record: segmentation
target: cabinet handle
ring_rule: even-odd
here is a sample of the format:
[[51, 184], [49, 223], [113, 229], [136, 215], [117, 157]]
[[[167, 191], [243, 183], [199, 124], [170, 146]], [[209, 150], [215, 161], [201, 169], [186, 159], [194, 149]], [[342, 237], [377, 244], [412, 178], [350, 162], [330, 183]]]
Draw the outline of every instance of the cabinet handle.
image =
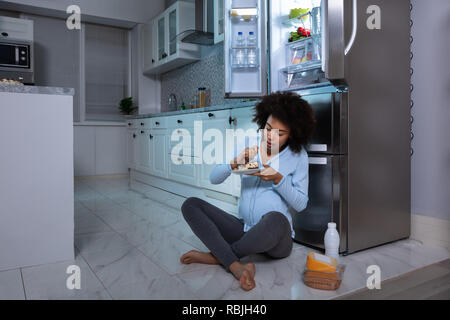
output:
[[152, 58], [152, 65], [155, 61], [154, 58], [153, 60]]
[[131, 126], [132, 124], [133, 123], [128, 123], [128, 126]]
[[136, 134], [133, 134], [133, 138], [136, 138]]
[[142, 135], [144, 133], [146, 133], [144, 131], [140, 131]]
[[162, 56], [162, 58], [166, 58], [167, 57], [167, 53], [163, 53]]
[[155, 125], [159, 126], [161, 124], [159, 122], [155, 122]]
[[1, 35], [5, 37], [8, 37], [10, 35], [6, 32], [2, 32]]
[[141, 126], [144, 126], [144, 123], [141, 123]]
[[230, 116], [229, 119], [229, 123], [230, 125], [236, 122], [237, 119]]
[[153, 139], [153, 135], [150, 134], [149, 137], [151, 139]]
[[208, 115], [210, 118], [214, 116], [214, 114], [212, 113], [208, 113]]
[[181, 120], [177, 120], [177, 123], [181, 124], [183, 121]]

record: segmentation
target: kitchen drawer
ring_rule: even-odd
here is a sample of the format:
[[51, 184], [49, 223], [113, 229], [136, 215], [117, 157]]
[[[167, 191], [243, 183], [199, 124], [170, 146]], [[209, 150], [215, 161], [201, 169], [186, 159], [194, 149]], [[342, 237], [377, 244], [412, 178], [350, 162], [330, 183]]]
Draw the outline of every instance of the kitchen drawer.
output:
[[147, 119], [137, 119], [135, 120], [135, 124], [137, 129], [142, 129], [146, 130], [151, 128], [150, 123], [150, 119], [146, 118]]
[[225, 109], [227, 110], [212, 111], [208, 112], [203, 112], [199, 114], [198, 115], [199, 119], [204, 121], [217, 119], [222, 118], [226, 118], [227, 121], [231, 114], [230, 111], [230, 109]]
[[167, 117], [158, 117], [156, 118], [150, 118], [150, 128], [154, 129], [163, 128], [167, 128]]
[[169, 133], [168, 131], [169, 136], [169, 140], [172, 135], [176, 137], [179, 137], [180, 135], [184, 136], [188, 135], [192, 137], [194, 136], [194, 128], [192, 127], [188, 127], [184, 128], [184, 127], [175, 128], [171, 127], [173, 128], [169, 128]]
[[195, 114], [189, 114], [181, 115], [171, 116], [167, 118], [168, 122], [168, 127], [171, 128], [193, 128], [194, 126], [194, 121], [199, 119], [198, 113], [193, 113]]
[[139, 122], [139, 119], [128, 119], [130, 120], [126, 120], [126, 127], [130, 129], [136, 129]]
[[255, 113], [255, 107], [253, 106], [249, 106], [251, 107], [240, 108], [236, 108], [231, 110], [231, 116], [234, 117], [249, 117], [253, 118]]

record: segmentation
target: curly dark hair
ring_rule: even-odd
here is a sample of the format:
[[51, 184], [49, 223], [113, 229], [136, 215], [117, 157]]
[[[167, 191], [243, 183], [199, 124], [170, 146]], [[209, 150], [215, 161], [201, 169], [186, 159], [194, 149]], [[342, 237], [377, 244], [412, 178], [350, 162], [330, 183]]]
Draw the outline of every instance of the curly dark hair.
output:
[[278, 91], [262, 98], [262, 101], [255, 105], [255, 114], [253, 120], [257, 124], [260, 129], [264, 128], [270, 115], [285, 124], [290, 130], [290, 135], [287, 144], [294, 153], [300, 153], [302, 149], [302, 146], [306, 146], [309, 142], [315, 129], [316, 122], [313, 110], [307, 101], [303, 99], [299, 95], [292, 92], [284, 92], [282, 93]]

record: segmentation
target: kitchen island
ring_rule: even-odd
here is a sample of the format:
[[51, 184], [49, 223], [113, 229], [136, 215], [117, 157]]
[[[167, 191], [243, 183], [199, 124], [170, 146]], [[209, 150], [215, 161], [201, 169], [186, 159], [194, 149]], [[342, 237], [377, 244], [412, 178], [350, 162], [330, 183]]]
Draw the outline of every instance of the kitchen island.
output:
[[1, 150], [0, 185], [0, 271], [10, 269], [74, 259], [74, 198], [73, 163], [73, 99], [74, 89], [66, 88], [8, 85], [0, 84], [0, 146]]

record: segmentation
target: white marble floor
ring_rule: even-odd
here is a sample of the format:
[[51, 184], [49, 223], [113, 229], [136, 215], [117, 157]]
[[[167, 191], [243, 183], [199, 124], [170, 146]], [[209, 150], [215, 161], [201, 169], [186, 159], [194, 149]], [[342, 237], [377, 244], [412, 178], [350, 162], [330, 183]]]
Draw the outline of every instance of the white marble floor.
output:
[[[366, 271], [368, 266], [375, 264], [380, 267], [382, 281], [449, 258], [450, 252], [445, 248], [425, 246], [414, 240], [403, 240], [343, 257], [340, 261], [346, 268], [341, 286], [337, 291], [323, 291], [310, 288], [303, 284], [302, 275], [307, 253], [313, 249], [296, 244], [291, 255], [286, 259], [272, 260], [260, 255], [246, 257], [244, 261], [254, 261], [256, 266], [256, 288], [248, 292], [241, 289], [235, 279], [220, 266], [203, 265], [199, 264], [183, 265], [178, 261], [181, 254], [191, 249], [208, 250], [192, 232], [182, 216], [180, 208], [184, 198], [156, 189], [151, 192], [151, 199], [129, 189], [127, 177], [96, 177], [92, 178], [77, 178], [75, 185], [75, 260], [46, 265], [34, 266], [0, 272], [0, 299], [218, 299], [331, 299], [365, 287], [368, 275]], [[66, 286], [67, 276], [66, 267], [75, 264], [81, 268], [81, 290], [68, 290]]]

